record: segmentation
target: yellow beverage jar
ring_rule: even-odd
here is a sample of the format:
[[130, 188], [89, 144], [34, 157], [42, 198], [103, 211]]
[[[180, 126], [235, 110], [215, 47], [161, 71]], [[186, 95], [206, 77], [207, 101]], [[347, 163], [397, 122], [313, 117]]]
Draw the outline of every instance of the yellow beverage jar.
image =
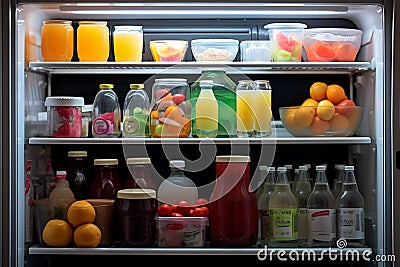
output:
[[42, 56], [44, 61], [71, 61], [73, 53], [74, 43], [74, 31], [72, 26], [72, 22], [67, 20], [44, 20], [41, 30], [41, 46]]
[[109, 30], [107, 26], [107, 22], [103, 21], [79, 21], [79, 26], [77, 30], [77, 50], [79, 61], [91, 62], [106, 62], [108, 58], [109, 54]]
[[114, 54], [116, 62], [130, 61], [135, 62], [142, 62], [143, 42], [143, 33], [142, 26], [115, 26], [113, 34], [114, 48]]
[[268, 80], [257, 80], [253, 82], [256, 84], [256, 90], [254, 90], [256, 97], [254, 98], [253, 109], [254, 114], [255, 118], [255, 137], [266, 137], [270, 136], [272, 132], [271, 127], [272, 114], [271, 105], [271, 94], [272, 92], [270, 84]]

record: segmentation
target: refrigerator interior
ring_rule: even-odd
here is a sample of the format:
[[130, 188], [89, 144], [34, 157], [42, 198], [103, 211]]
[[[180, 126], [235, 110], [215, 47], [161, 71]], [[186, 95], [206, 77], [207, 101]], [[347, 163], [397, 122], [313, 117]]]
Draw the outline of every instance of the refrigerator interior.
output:
[[[168, 158], [184, 156], [194, 166], [201, 159], [232, 153], [248, 153], [252, 159], [251, 165], [252, 175], [260, 162], [267, 162], [275, 166], [290, 164], [294, 166], [309, 163], [314, 167], [318, 164], [326, 163], [329, 182], [333, 182], [334, 164], [354, 164], [359, 188], [365, 199], [366, 215], [366, 244], [375, 253], [384, 253], [388, 249], [386, 213], [385, 178], [384, 128], [386, 104], [384, 100], [386, 92], [384, 54], [385, 39], [383, 6], [368, 4], [286, 4], [236, 3], [206, 4], [184, 3], [177, 4], [145, 3], [138, 5], [131, 3], [109, 4], [27, 3], [18, 5], [16, 27], [16, 38], [18, 109], [17, 120], [18, 142], [18, 166], [25, 166], [26, 159], [33, 159], [33, 176], [40, 159], [52, 157], [54, 171], [64, 169], [68, 150], [88, 150], [88, 163], [97, 158], [118, 158], [124, 164], [126, 156], [150, 156], [159, 179], [169, 175]], [[298, 66], [267, 63], [255, 69], [247, 68], [232, 64], [228, 69], [234, 82], [247, 76], [252, 79], [267, 79], [271, 82], [273, 117], [275, 121], [277, 138], [266, 145], [256, 141], [242, 143], [233, 141], [227, 143], [215, 141], [216, 145], [202, 145], [190, 139], [182, 144], [139, 141], [133, 144], [122, 141], [74, 140], [60, 140], [44, 137], [45, 121], [41, 121], [38, 113], [45, 112], [44, 97], [68, 95], [85, 97], [85, 104], [92, 103], [100, 83], [114, 83], [121, 107], [130, 83], [144, 83], [147, 91], [151, 97], [151, 85], [155, 77], [185, 77], [190, 82], [196, 81], [201, 70], [183, 65], [183, 69], [174, 69], [172, 64], [159, 67], [145, 63], [153, 61], [148, 41], [158, 39], [181, 39], [190, 40], [203, 37], [211, 38], [234, 38], [240, 40], [265, 40], [269, 37], [263, 26], [272, 22], [301, 22], [307, 24], [308, 28], [325, 27], [355, 28], [363, 30], [361, 49], [354, 64], [331, 63], [308, 65], [301, 62]], [[43, 64], [40, 50], [40, 28], [44, 19], [71, 19], [76, 30], [78, 20], [107, 20], [111, 33], [114, 25], [143, 25], [144, 37], [143, 63], [121, 65], [115, 64], [111, 43], [109, 61], [105, 64], [79, 64], [75, 48], [73, 64]], [[341, 84], [356, 103], [364, 108], [361, 126], [355, 136], [344, 141], [338, 138], [320, 140], [316, 138], [302, 139], [291, 138], [286, 141], [280, 141], [279, 137], [288, 137], [279, 124], [279, 106], [299, 105], [299, 99], [306, 99], [310, 85], [316, 81]], [[35, 246], [35, 233], [32, 242], [24, 243], [27, 239], [24, 221], [24, 168], [20, 168], [14, 173], [18, 180], [17, 223], [19, 248], [26, 248], [19, 255], [19, 263], [31, 258], [64, 253]], [[215, 176], [215, 166], [212, 162], [201, 171], [186, 173], [198, 186], [209, 183]], [[162, 249], [138, 251], [133, 248], [126, 251], [92, 250], [93, 255], [107, 254], [118, 255], [179, 253], [179, 249], [166, 252]], [[229, 254], [215, 250], [197, 249], [196, 254]], [[119, 177], [125, 177], [128, 171], [125, 165], [119, 163]], [[87, 177], [90, 183], [93, 176], [93, 164], [87, 165]], [[189, 47], [185, 57], [185, 62], [195, 61]], [[243, 249], [244, 254], [256, 255], [256, 251]], [[83, 252], [71, 249], [68, 253], [78, 255]], [[234, 62], [239, 62], [239, 53]]]

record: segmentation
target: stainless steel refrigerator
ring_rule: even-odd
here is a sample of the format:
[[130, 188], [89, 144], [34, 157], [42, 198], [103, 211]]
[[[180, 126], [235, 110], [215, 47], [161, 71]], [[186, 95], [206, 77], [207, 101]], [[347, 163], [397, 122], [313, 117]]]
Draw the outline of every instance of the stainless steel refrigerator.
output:
[[[27, 218], [24, 190], [26, 161], [32, 159], [35, 167], [43, 157], [52, 157], [55, 170], [65, 168], [66, 154], [69, 148], [89, 150], [92, 159], [111, 154], [121, 158], [123, 163], [125, 145], [137, 148], [136, 154], [146, 153], [156, 161], [154, 165], [159, 175], [165, 177], [168, 173], [165, 154], [184, 155], [192, 161], [201, 156], [199, 138], [185, 138], [178, 140], [145, 139], [49, 138], [44, 131], [46, 122], [42, 119], [45, 112], [44, 101], [46, 96], [84, 96], [86, 104], [93, 101], [99, 83], [105, 81], [120, 84], [119, 97], [123, 101], [126, 92], [122, 88], [132, 82], [144, 82], [157, 75], [185, 75], [194, 81], [208, 64], [191, 64], [194, 59], [189, 47], [184, 60], [176, 70], [173, 63], [154, 64], [148, 41], [158, 39], [184, 39], [189, 41], [198, 38], [234, 38], [240, 40], [268, 40], [268, 34], [263, 26], [272, 22], [303, 22], [310, 28], [354, 28], [363, 30], [361, 46], [355, 62], [307, 62], [289, 63], [267, 62], [261, 63], [241, 62], [239, 54], [232, 63], [212, 65], [226, 70], [229, 75], [241, 74], [252, 79], [267, 79], [271, 81], [274, 135], [267, 138], [244, 140], [239, 138], [213, 139], [215, 150], [209, 150], [206, 143], [201, 145], [207, 153], [230, 153], [229, 149], [251, 154], [253, 172], [261, 159], [275, 165], [311, 163], [313, 166], [327, 162], [329, 181], [333, 182], [334, 164], [342, 163], [355, 165], [358, 185], [365, 200], [366, 247], [355, 249], [360, 253], [371, 254], [371, 258], [377, 255], [396, 255], [399, 231], [396, 233], [399, 165], [397, 157], [400, 144], [398, 138], [400, 124], [399, 118], [399, 52], [395, 49], [400, 46], [398, 23], [400, 12], [399, 1], [324, 1], [304, 3], [296, 1], [272, 2], [263, 1], [205, 2], [101, 1], [20, 1], [2, 2], [2, 45], [0, 80], [2, 84], [2, 154], [1, 167], [2, 171], [1, 196], [2, 255], [3, 266], [40, 266], [45, 263], [51, 266], [75, 260], [82, 255], [93, 260], [105, 257], [116, 262], [129, 256], [144, 255], [150, 256], [177, 255], [218, 255], [222, 256], [241, 255], [256, 261], [260, 247], [242, 248], [118, 248], [54, 248], [38, 245], [37, 238], [26, 229], [34, 226], [25, 222]], [[43, 62], [40, 49], [41, 26], [44, 19], [69, 19], [75, 23], [80, 20], [107, 20], [110, 28], [121, 23], [143, 25], [144, 37], [143, 62], [118, 64], [114, 61], [112, 49], [107, 63], [78, 62], [75, 50], [72, 62]], [[298, 104], [298, 100], [305, 97], [311, 81], [324, 80], [330, 83], [340, 82], [345, 85], [351, 99], [364, 108], [360, 127], [353, 137], [293, 137], [282, 129], [278, 107]], [[206, 175], [211, 181], [215, 172], [211, 164], [203, 174], [191, 173], [193, 180], [201, 182], [201, 175]], [[357, 264], [366, 265], [392, 266], [394, 261], [362, 261]], [[320, 255], [325, 248], [305, 248]], [[264, 158], [262, 149], [275, 151]], [[280, 248], [270, 248], [268, 255], [277, 253]]]

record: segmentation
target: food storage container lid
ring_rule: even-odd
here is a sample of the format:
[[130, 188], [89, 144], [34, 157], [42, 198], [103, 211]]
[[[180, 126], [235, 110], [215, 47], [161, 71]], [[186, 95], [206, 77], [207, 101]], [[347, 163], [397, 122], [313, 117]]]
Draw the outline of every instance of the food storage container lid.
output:
[[110, 89], [114, 88], [114, 85], [112, 84], [100, 84], [99, 87], [101, 89]]
[[307, 25], [302, 23], [271, 23], [264, 26], [265, 29], [292, 29], [296, 28], [303, 29], [307, 28]]
[[87, 157], [87, 151], [68, 151], [68, 157]]
[[145, 164], [151, 164], [151, 162], [150, 158], [142, 157], [144, 158], [127, 158], [127, 163], [128, 165]]
[[302, 170], [307, 171], [308, 169], [308, 167], [303, 165], [301, 166], [299, 166], [299, 170]]
[[196, 40], [192, 40], [191, 43], [192, 45], [201, 44], [208, 44], [212, 43], [223, 44], [234, 44], [238, 45], [239, 43], [239, 41], [235, 39], [194, 39]]
[[250, 162], [250, 158], [249, 156], [235, 155], [227, 155], [223, 156], [217, 156], [216, 158], [216, 162]]
[[119, 190], [117, 193], [117, 198], [122, 199], [147, 199], [156, 198], [156, 191], [152, 189], [130, 188], [132, 189], [127, 189]]
[[171, 160], [169, 164], [170, 167], [180, 168], [181, 169], [185, 167], [185, 161], [181, 160]]
[[62, 96], [58, 96], [56, 97], [47, 97], [45, 101], [45, 106], [84, 106], [84, 98], [82, 97], [76, 97]]
[[94, 165], [118, 165], [118, 159], [95, 159], [94, 161]]
[[337, 169], [340, 170], [344, 170], [345, 169], [345, 165], [343, 164], [338, 164]]
[[130, 84], [130, 89], [143, 89], [144, 88], [144, 84]]
[[362, 34], [364, 32], [363, 31], [358, 29], [342, 28], [312, 28], [305, 30], [305, 33], [310, 34], [319, 34], [323, 36], [326, 34], [328, 35], [326, 36], [331, 36], [331, 34], [343, 36], [357, 36]]

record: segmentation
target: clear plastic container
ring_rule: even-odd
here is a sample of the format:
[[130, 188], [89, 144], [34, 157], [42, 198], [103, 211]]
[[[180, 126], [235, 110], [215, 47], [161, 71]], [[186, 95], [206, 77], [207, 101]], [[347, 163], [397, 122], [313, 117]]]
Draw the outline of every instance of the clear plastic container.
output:
[[180, 137], [184, 138], [190, 136], [191, 126], [191, 116], [192, 108], [191, 104], [188, 100], [190, 90], [186, 79], [174, 78], [164, 78], [162, 79], [156, 79], [152, 87], [152, 92], [150, 130], [152, 137]]
[[179, 62], [183, 61], [188, 46], [188, 42], [184, 40], [154, 40], [150, 42], [150, 48], [153, 58], [155, 62]]
[[203, 62], [232, 62], [235, 58], [238, 52], [239, 46], [239, 41], [235, 39], [196, 39], [191, 41], [191, 49], [196, 61]]
[[247, 41], [242, 41], [240, 44], [240, 57], [242, 62], [270, 62], [271, 60], [270, 49], [270, 41], [266, 40], [245, 40]]
[[59, 97], [47, 97], [45, 101], [45, 105], [47, 108], [47, 132], [48, 136], [52, 137], [71, 138], [77, 138], [81, 136], [82, 120], [82, 106], [84, 106], [84, 98], [78, 97], [61, 96]]
[[114, 49], [114, 53], [115, 61], [118, 62], [130, 61], [131, 62], [142, 62], [143, 42], [143, 31], [142, 26], [115, 26], [113, 33]]
[[121, 114], [119, 102], [118, 98], [116, 94], [113, 90], [114, 87], [113, 84], [99, 84], [100, 91], [96, 95], [93, 105], [92, 120], [92, 133], [93, 137], [119, 137], [121, 133], [120, 128]]
[[122, 135], [124, 137], [149, 137], [149, 109], [150, 105], [148, 96], [145, 90], [143, 84], [130, 84], [130, 90], [127, 94], [125, 98], [123, 110]]

